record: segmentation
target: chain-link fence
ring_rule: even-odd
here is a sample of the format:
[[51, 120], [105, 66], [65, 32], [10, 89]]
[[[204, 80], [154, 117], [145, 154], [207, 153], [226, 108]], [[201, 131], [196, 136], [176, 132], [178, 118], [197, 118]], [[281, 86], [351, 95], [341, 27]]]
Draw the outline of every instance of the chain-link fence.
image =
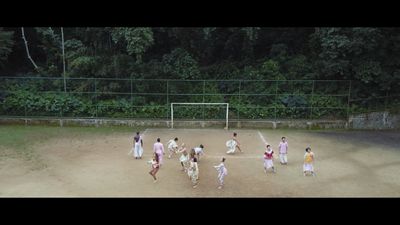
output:
[[350, 102], [351, 109], [349, 110], [354, 114], [361, 114], [375, 112], [380, 112], [384, 111], [391, 112], [400, 112], [400, 95], [385, 95], [387, 96], [373, 97], [367, 98], [351, 99]]
[[[133, 118], [166, 119], [170, 118], [170, 103], [230, 103], [229, 118], [238, 120], [247, 119], [347, 119], [353, 108], [351, 98], [351, 81], [337, 80], [184, 80], [150, 79], [86, 78], [66, 78], [66, 91], [64, 91], [64, 78], [38, 77], [0, 77], [0, 115], [4, 117], [62, 117], [85, 118]], [[224, 119], [226, 114], [224, 106], [190, 105], [182, 105], [174, 109], [174, 118], [179, 119]]]

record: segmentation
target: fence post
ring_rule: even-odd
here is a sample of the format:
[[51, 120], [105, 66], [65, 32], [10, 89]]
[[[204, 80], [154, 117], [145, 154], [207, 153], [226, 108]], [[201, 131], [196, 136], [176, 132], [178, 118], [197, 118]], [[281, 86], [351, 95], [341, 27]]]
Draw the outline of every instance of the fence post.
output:
[[24, 108], [25, 124], [26, 126], [27, 124], [27, 112], [26, 107], [27, 109], [26, 104], [27, 106], [27, 101], [25, 101]]
[[311, 106], [310, 115], [310, 119], [313, 119], [313, 98], [314, 94], [313, 96], [314, 92], [315, 84], [315, 80], [313, 80], [312, 88], [311, 99]]
[[350, 117], [350, 111], [349, 113], [350, 108], [350, 104], [351, 90], [351, 85], [352, 83], [350, 79], [349, 84], [348, 97], [347, 112], [347, 117], [348, 123], [350, 119], [349, 115]]
[[[205, 97], [205, 80], [203, 80], [203, 97], [202, 102], [204, 103]], [[205, 110], [204, 105], [203, 103], [203, 107], [201, 108], [203, 108], [202, 112], [203, 116], [202, 114], [203, 118], [203, 122], [205, 119]]]
[[133, 89], [132, 80], [132, 76], [131, 74], [130, 81], [130, 104], [131, 102], [130, 109], [130, 113], [131, 113], [129, 117], [130, 118], [132, 118], [133, 114], [133, 106], [132, 108], [133, 104], [133, 94], [132, 96]]
[[171, 128], [173, 128], [173, 102], [171, 105]]
[[384, 110], [386, 113], [387, 107], [388, 95], [388, 91], [387, 89], [384, 103]]
[[63, 108], [61, 105], [60, 110], [60, 117], [59, 124], [60, 122], [60, 127], [63, 127]]
[[241, 80], [239, 80], [239, 97], [238, 95], [239, 99], [239, 103], [238, 114], [238, 120], [240, 120], [240, 111], [242, 106], [241, 97]]
[[64, 40], [64, 36], [63, 27], [61, 27], [61, 31], [62, 45], [62, 50], [63, 66], [63, 73], [64, 87], [64, 91], [66, 94], [66, 75], [65, 77], [66, 73], [65, 75], [66, 71], [65, 64], [65, 55]]
[[278, 89], [278, 82], [280, 81], [276, 80], [275, 81], [276, 85], [275, 96], [275, 101], [274, 112], [275, 110], [274, 115], [275, 113], [274, 117], [276, 123], [277, 117], [277, 109], [276, 107], [277, 103]]
[[94, 78], [94, 89], [95, 101], [95, 105], [94, 103], [95, 107], [95, 118], [99, 117], [98, 116], [98, 108], [97, 93], [97, 86], [96, 82], [97, 84], [96, 78]]
[[166, 104], [167, 102], [166, 107], [168, 109], [167, 112], [167, 119], [171, 113], [171, 109], [169, 107], [169, 80], [167, 80], [166, 85]]
[[227, 103], [226, 118], [226, 128], [225, 126], [226, 130], [227, 130], [229, 126], [229, 103]]
[[[25, 100], [24, 109], [25, 122], [25, 126], [28, 125], [28, 122], [26, 110], [27, 107], [26, 107], [28, 104], [28, 100]], [[23, 82], [23, 85], [26, 81], [25, 79]]]

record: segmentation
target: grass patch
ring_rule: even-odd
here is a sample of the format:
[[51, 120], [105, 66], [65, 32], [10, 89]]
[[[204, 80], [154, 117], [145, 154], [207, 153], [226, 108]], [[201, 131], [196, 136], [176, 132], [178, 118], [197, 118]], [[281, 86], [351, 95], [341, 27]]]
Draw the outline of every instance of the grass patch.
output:
[[39, 126], [10, 125], [0, 126], [0, 147], [12, 148], [17, 150], [21, 150], [26, 149], [36, 143], [40, 143], [48, 140], [52, 138], [61, 137], [73, 137], [85, 135], [107, 135], [115, 133], [127, 133], [131, 132], [132, 134], [136, 131], [135, 128], [125, 127], [61, 127]]
[[46, 168], [47, 165], [40, 159], [40, 155], [35, 152], [34, 145], [39, 143], [43, 143], [53, 138], [68, 137], [74, 138], [83, 136], [102, 135], [108, 135], [116, 133], [134, 133], [136, 128], [128, 127], [60, 127], [44, 126], [6, 125], [2, 125], [0, 128], [0, 159], [13, 158], [17, 158], [32, 162], [32, 168], [33, 170]]

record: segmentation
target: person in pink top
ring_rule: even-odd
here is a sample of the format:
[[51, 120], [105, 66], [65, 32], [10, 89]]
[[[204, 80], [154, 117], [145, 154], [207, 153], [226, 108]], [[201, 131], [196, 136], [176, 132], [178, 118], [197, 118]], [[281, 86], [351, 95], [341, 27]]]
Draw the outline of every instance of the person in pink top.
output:
[[163, 144], [160, 142], [160, 138], [157, 138], [157, 142], [155, 144], [154, 142], [153, 148], [154, 154], [155, 152], [158, 156], [159, 160], [159, 163], [160, 167], [163, 163], [163, 156], [165, 153]]
[[288, 148], [288, 144], [285, 137], [282, 137], [282, 141], [280, 142], [278, 147], [279, 151], [279, 153], [280, 161], [281, 165], [287, 165], [287, 156]]

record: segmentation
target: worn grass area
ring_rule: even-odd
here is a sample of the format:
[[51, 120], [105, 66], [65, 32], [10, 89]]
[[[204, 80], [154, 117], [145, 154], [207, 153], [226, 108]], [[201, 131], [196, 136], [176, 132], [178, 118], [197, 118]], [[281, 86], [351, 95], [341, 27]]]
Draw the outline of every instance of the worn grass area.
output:
[[[0, 126], [0, 151], [2, 155], [0, 162], [0, 196], [121, 196], [144, 197], [321, 197], [370, 197], [375, 196], [400, 197], [400, 144], [400, 133], [395, 131], [354, 131], [334, 130], [238, 129], [234, 130], [212, 129], [170, 129], [138, 128], [142, 133], [144, 145], [143, 159], [138, 160], [128, 153], [132, 146], [132, 137], [137, 128], [122, 127], [67, 127], [25, 126]], [[151, 159], [153, 142], [160, 137], [164, 147], [170, 138], [179, 137], [179, 144], [185, 143], [188, 149], [204, 143], [206, 152], [199, 162], [199, 186], [194, 190], [187, 175], [182, 171], [178, 154], [169, 159], [165, 155], [163, 165], [157, 176], [159, 180], [156, 184], [148, 173], [150, 169], [147, 161]], [[286, 136], [289, 143], [288, 165], [280, 165], [277, 154], [275, 158], [276, 174], [265, 174], [263, 168], [263, 155], [266, 141], [276, 150], [282, 136]], [[317, 177], [304, 177], [302, 172], [304, 149], [310, 145], [316, 157], [315, 165]], [[223, 190], [217, 189], [217, 172], [213, 166], [218, 164], [222, 157], [226, 158], [226, 165], [229, 171]], [[235, 130], [238, 134], [243, 152], [228, 156], [225, 144]]]
[[136, 128], [124, 127], [60, 127], [38, 126], [9, 125], [4, 126], [0, 126], [0, 146], [5, 147], [12, 148], [20, 151], [26, 149], [31, 145], [38, 142], [43, 142], [55, 137], [64, 137], [66, 136], [75, 137], [83, 135], [89, 135], [108, 134], [118, 132], [134, 132]]
[[65, 137], [75, 139], [81, 137], [95, 136], [103, 134], [105, 135], [113, 133], [121, 133], [134, 132], [135, 128], [125, 127], [62, 127], [40, 126], [9, 125], [8, 125], [2, 125], [0, 128], [0, 160], [7, 158], [16, 158], [31, 162], [31, 170], [46, 168], [47, 165], [41, 160], [40, 155], [35, 152], [34, 145], [39, 145], [55, 138]]

